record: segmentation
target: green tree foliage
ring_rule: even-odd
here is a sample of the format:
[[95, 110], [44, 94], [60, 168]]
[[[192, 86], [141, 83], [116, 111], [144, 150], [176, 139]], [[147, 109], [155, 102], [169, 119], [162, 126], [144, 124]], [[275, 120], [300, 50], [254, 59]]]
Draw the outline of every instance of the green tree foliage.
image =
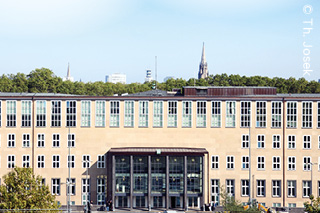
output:
[[31, 168], [20, 168], [16, 167], [13, 170], [3, 177], [4, 180], [2, 185], [0, 187], [0, 209], [55, 209], [60, 208], [56, 200], [55, 202], [55, 196], [51, 195], [48, 186], [42, 185], [42, 178], [33, 174]]
[[320, 213], [320, 197], [315, 198], [313, 195], [309, 195], [310, 203], [308, 201], [304, 203], [305, 208], [305, 212], [314, 213]]

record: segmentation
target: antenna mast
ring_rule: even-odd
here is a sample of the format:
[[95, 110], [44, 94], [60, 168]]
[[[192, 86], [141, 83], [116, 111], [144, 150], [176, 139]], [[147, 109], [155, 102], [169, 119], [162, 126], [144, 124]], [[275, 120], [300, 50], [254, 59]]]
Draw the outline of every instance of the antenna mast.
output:
[[155, 56], [155, 88], [156, 90], [157, 82], [157, 56]]

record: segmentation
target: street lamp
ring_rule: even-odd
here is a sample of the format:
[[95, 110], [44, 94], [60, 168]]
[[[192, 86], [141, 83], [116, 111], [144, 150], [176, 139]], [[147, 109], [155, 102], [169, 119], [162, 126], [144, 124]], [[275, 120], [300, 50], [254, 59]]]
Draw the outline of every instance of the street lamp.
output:
[[315, 164], [311, 162], [307, 164], [311, 165], [310, 166], [311, 176], [311, 184], [310, 188], [311, 190], [310, 191], [312, 195], [313, 181], [313, 175], [312, 166]]
[[86, 198], [86, 212], [88, 212], [88, 207], [90, 204], [89, 198], [88, 185], [89, 184], [88, 177], [88, 170], [90, 165], [89, 163], [91, 162], [89, 158], [86, 157], [85, 160], [81, 161], [84, 163], [85, 163], [86, 169], [86, 186], [87, 184], [86, 189], [86, 193], [87, 191]]
[[71, 188], [70, 188], [72, 184], [71, 179], [71, 141], [70, 128], [69, 126], [68, 139], [68, 178], [67, 185], [68, 189], [67, 191], [69, 190], [68, 194], [67, 211], [69, 213], [71, 212], [70, 204], [71, 200]]
[[250, 206], [252, 206], [252, 202], [251, 189], [251, 111], [249, 108], [249, 114], [250, 118], [249, 123], [249, 136], [248, 140], [249, 144], [249, 200]]

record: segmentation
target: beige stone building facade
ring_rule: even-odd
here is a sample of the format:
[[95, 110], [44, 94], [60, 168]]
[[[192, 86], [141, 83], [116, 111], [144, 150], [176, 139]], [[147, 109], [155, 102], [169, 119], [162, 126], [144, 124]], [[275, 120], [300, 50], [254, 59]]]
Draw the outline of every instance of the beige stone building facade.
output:
[[40, 175], [63, 206], [67, 203], [69, 192], [71, 205], [82, 205], [91, 199], [95, 204], [102, 205], [111, 199], [115, 208], [200, 208], [203, 204], [212, 202], [219, 206], [222, 187], [232, 196], [244, 203], [249, 202], [249, 197], [269, 207], [285, 206], [294, 207], [301, 207], [311, 193], [319, 197], [320, 189], [320, 94], [276, 94], [276, 89], [268, 87], [184, 87], [182, 94], [155, 90], [134, 95], [105, 97], [52, 94], [29, 94], [1, 93], [0, 162], [0, 177], [11, 171], [14, 166], [23, 167], [33, 167], [34, 173]]

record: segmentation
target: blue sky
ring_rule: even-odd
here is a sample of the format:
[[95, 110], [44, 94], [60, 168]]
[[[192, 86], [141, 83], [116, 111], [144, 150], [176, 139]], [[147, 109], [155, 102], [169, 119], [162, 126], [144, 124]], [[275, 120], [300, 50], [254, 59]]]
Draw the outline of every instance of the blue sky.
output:
[[[57, 76], [65, 77], [69, 62], [72, 76], [75, 80], [87, 82], [104, 81], [105, 75], [118, 72], [127, 74], [127, 83], [144, 81], [146, 69], [155, 70], [155, 56], [157, 56], [158, 81], [162, 81], [167, 76], [188, 79], [197, 75], [202, 49], [202, 43], [205, 42], [209, 74], [236, 74], [249, 76], [258, 75], [272, 77], [297, 78], [304, 77], [308, 80], [320, 80], [320, 1], [316, 0], [181, 0], [30, 0], [0, 0], [0, 74], [8, 74], [20, 72], [27, 74], [36, 68], [46, 67], [52, 70]], [[310, 46], [310, 63], [311, 74], [303, 76], [303, 41]], [[311, 26], [302, 22], [313, 20], [311, 33], [303, 37], [303, 28]], [[304, 14], [303, 9], [305, 5], [311, 5], [313, 10], [311, 14]]]

